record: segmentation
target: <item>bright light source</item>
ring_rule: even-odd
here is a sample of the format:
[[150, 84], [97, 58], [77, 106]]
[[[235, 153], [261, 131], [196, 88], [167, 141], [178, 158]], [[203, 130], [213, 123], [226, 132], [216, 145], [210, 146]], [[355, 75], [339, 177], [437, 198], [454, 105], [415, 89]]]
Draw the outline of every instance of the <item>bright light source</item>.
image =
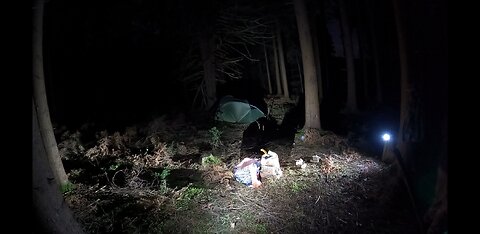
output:
[[383, 141], [387, 142], [390, 141], [391, 137], [390, 134], [386, 133], [385, 134], [384, 133], [382, 137]]

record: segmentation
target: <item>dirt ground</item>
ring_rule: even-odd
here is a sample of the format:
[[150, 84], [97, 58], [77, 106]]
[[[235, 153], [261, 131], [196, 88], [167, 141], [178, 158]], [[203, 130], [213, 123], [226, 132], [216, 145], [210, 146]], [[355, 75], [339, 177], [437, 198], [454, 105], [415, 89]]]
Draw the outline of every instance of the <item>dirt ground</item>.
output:
[[[302, 140], [302, 131], [298, 131], [292, 139], [273, 138], [254, 147], [244, 146], [243, 133], [250, 126], [211, 122], [198, 122], [181, 115], [157, 117], [148, 123], [131, 126], [120, 132], [99, 131], [93, 124], [86, 124], [79, 129], [72, 131], [62, 130], [59, 147], [69, 179], [75, 184], [74, 189], [65, 193], [66, 200], [80, 222], [88, 233], [418, 233], [419, 227], [405, 191], [401, 184], [394, 180], [395, 169], [377, 160], [375, 155], [364, 155], [349, 145], [348, 140], [330, 132], [321, 132], [321, 142], [313, 146], [305, 144]], [[233, 167], [245, 157], [261, 158], [260, 147], [275, 152], [279, 155], [283, 176], [278, 179], [263, 180], [261, 187], [253, 189], [233, 180]], [[295, 104], [291, 101], [272, 97], [268, 102], [272, 114], [280, 123], [285, 112]], [[303, 169], [294, 163], [300, 158], [307, 163]], [[320, 156], [319, 162], [311, 162], [314, 155]]]

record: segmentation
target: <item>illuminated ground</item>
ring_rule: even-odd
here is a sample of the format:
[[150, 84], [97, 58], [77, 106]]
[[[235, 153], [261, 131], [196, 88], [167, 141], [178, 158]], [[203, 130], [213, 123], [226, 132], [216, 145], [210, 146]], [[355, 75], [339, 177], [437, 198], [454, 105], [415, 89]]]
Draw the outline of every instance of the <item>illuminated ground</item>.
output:
[[[296, 134], [294, 142], [278, 141], [269, 142], [266, 147], [279, 155], [284, 175], [279, 180], [263, 181], [262, 188], [252, 189], [232, 180], [232, 167], [245, 157], [260, 157], [260, 152], [242, 149], [242, 134], [247, 126], [217, 125], [221, 132], [219, 140], [212, 134], [211, 125], [194, 123], [180, 116], [158, 118], [148, 124], [130, 127], [120, 133], [93, 132], [87, 137], [88, 126], [76, 132], [64, 132], [59, 147], [64, 156], [65, 167], [76, 189], [66, 194], [67, 201], [86, 230], [91, 233], [416, 233], [418, 226], [405, 192], [400, 185], [395, 186], [392, 180], [393, 169], [367, 155], [363, 155], [351, 148], [346, 140], [329, 132], [324, 133], [322, 144], [313, 147], [304, 145], [300, 140], [301, 132]], [[308, 162], [304, 169], [295, 166], [295, 160], [301, 158]], [[319, 163], [311, 163], [310, 158], [315, 154], [321, 157]], [[273, 114], [280, 116], [283, 110], [275, 109]]]

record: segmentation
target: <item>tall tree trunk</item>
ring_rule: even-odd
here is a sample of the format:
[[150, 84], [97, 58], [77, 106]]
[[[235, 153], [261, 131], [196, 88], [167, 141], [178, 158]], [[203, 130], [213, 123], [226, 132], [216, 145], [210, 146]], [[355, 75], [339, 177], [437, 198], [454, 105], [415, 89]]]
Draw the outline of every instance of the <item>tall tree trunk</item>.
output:
[[281, 82], [279, 64], [278, 51], [278, 47], [275, 36], [273, 39], [274, 61], [275, 72], [276, 86], [276, 93], [279, 97], [282, 93]]
[[303, 81], [302, 70], [300, 66], [300, 62], [298, 58], [298, 56], [296, 56], [296, 61], [298, 69], [299, 75], [299, 79], [301, 91], [302, 94], [304, 94], [304, 88]]
[[[437, 176], [435, 192], [435, 197], [433, 202], [429, 209], [426, 213], [424, 218], [427, 225], [427, 234], [442, 233], [447, 229], [448, 205], [448, 173], [447, 169], [446, 165], [439, 164], [437, 171]], [[447, 142], [444, 143], [447, 145]]]
[[203, 67], [204, 73], [205, 94], [206, 102], [205, 110], [209, 110], [214, 104], [216, 100], [216, 77], [215, 54], [215, 41], [213, 33], [213, 30], [202, 30], [200, 33], [200, 48]]
[[374, 69], [376, 92], [376, 104], [382, 104], [383, 102], [383, 96], [381, 83], [380, 68], [379, 55], [377, 43], [377, 37], [374, 25], [375, 21], [374, 14], [373, 9], [372, 11], [373, 5], [372, 0], [371, 0], [367, 2], [368, 4], [367, 8], [368, 12], [368, 16], [369, 22], [368, 22], [370, 34], [372, 42], [372, 54], [374, 65]]
[[[422, 160], [419, 158], [414, 157], [414, 155], [418, 155], [419, 145], [418, 143], [424, 141], [423, 137], [424, 123], [423, 125], [421, 102], [420, 98], [409, 74], [407, 36], [405, 31], [404, 16], [401, 9], [403, 1], [396, 0], [392, 0], [396, 27], [399, 53], [400, 71], [400, 81], [401, 85], [400, 98], [400, 126], [397, 143], [398, 154], [399, 161], [402, 160], [405, 168], [404, 172], [405, 176], [412, 178], [418, 178], [422, 175], [421, 170], [426, 168], [417, 168], [420, 164]], [[419, 232], [424, 233], [422, 220], [417, 209], [414, 210], [419, 224]], [[411, 180], [411, 187], [415, 181]], [[414, 201], [411, 202], [415, 205]]]
[[269, 63], [267, 51], [265, 44], [264, 42], [264, 49], [265, 63], [267, 75], [268, 91], [269, 94], [273, 94], [271, 81], [269, 67]]
[[277, 33], [278, 47], [279, 55], [278, 53], [279, 58], [279, 62], [281, 78], [283, 90], [284, 97], [289, 97], [288, 83], [286, 74], [285, 55], [284, 57], [283, 45], [281, 35], [280, 26], [278, 22], [277, 23]]
[[346, 6], [344, 0], [339, 0], [339, 6], [343, 35], [344, 49], [346, 61], [347, 77], [347, 92], [346, 113], [354, 113], [358, 112], [356, 94], [355, 71], [353, 49], [351, 32]]
[[[301, 48], [303, 67], [305, 82], [305, 128], [316, 129], [321, 130], [320, 119], [320, 112], [318, 94], [317, 77], [314, 60], [313, 47], [308, 18], [307, 11], [304, 0], [294, 0], [295, 13], [297, 21], [297, 25], [299, 32], [299, 39]], [[306, 141], [310, 138], [306, 137]]]
[[319, 47], [318, 38], [318, 31], [316, 18], [314, 14], [311, 18], [312, 26], [311, 24], [312, 33], [314, 60], [316, 70], [318, 87], [318, 91], [319, 103], [321, 103], [323, 96], [323, 89], [321, 73], [320, 49]]
[[50, 117], [46, 93], [43, 62], [43, 28], [44, 0], [35, 0], [33, 7], [33, 84], [33, 92], [34, 104], [38, 113], [38, 115], [40, 130], [50, 165], [53, 171], [56, 182], [60, 187], [68, 184], [68, 178], [65, 172], [58, 149]]
[[[437, 173], [435, 195], [432, 203], [424, 217], [425, 222], [427, 225], [427, 234], [439, 233], [443, 233], [448, 229], [447, 225], [448, 215], [448, 115], [447, 111], [448, 109], [447, 97], [447, 93], [444, 86], [443, 88], [439, 88], [436, 94], [444, 95], [444, 98], [440, 98], [440, 100], [435, 100], [435, 102], [439, 102], [443, 104], [442, 106], [445, 110], [439, 110], [435, 108], [429, 109], [440, 119], [433, 124], [435, 128], [440, 130], [433, 133], [437, 135], [437, 139], [431, 141], [437, 150], [433, 151], [436, 156], [438, 155]], [[438, 80], [438, 77], [434, 78]]]
[[392, 0], [393, 4], [395, 21], [396, 25], [398, 43], [400, 68], [400, 86], [401, 90], [400, 95], [400, 125], [398, 141], [398, 148], [402, 156], [406, 160], [408, 165], [409, 157], [408, 147], [411, 145], [410, 138], [405, 134], [411, 131], [406, 128], [412, 128], [413, 127], [407, 123], [408, 119], [411, 112], [411, 106], [413, 86], [409, 76], [409, 72], [407, 54], [407, 45], [403, 19], [403, 17], [400, 12], [400, 4], [398, 0]]
[[32, 190], [32, 198], [34, 213], [36, 228], [42, 230], [35, 230], [35, 232], [44, 233], [84, 233], [81, 227], [74, 217], [58, 188], [56, 183], [51, 183], [51, 181], [55, 176], [49, 163], [49, 162], [45, 146], [41, 136], [40, 119], [34, 104], [32, 102]]

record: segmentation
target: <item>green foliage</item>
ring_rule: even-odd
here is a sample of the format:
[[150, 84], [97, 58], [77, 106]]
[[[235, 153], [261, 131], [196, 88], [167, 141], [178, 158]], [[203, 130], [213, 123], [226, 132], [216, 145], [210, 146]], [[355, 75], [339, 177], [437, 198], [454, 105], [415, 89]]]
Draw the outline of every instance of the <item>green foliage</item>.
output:
[[121, 163], [116, 163], [111, 165], [110, 164], [109, 170], [114, 171], [118, 169], [121, 165]]
[[209, 138], [210, 144], [214, 147], [218, 147], [224, 144], [222, 143], [221, 139], [222, 131], [218, 130], [216, 127], [212, 127], [209, 131], [209, 135], [210, 139]]
[[305, 128], [303, 128], [299, 130], [298, 129], [297, 133], [302, 135], [305, 134]]
[[303, 128], [299, 130], [295, 133], [295, 137], [297, 138], [299, 138], [304, 135], [305, 135], [305, 129]]
[[186, 209], [189, 207], [193, 200], [197, 198], [205, 192], [205, 189], [196, 187], [188, 187], [182, 194], [180, 198], [176, 204], [177, 208], [181, 210]]
[[168, 177], [170, 175], [171, 169], [167, 168], [164, 168], [161, 173], [157, 172], [155, 172], [155, 177], [156, 177], [161, 180], [165, 180], [167, 176]]
[[66, 183], [61, 185], [61, 190], [62, 194], [66, 194], [71, 192], [73, 191], [75, 187], [74, 184], [69, 181]]
[[218, 157], [214, 156], [211, 153], [209, 156], [205, 157], [202, 158], [202, 164], [203, 166], [212, 165], [216, 165], [221, 163], [221, 161]]
[[160, 191], [163, 193], [169, 192], [168, 191], [166, 178], [170, 175], [171, 169], [167, 168], [164, 168], [161, 173], [157, 172], [154, 173], [154, 176], [158, 179], [160, 180]]
[[306, 188], [306, 185], [304, 183], [294, 182], [291, 185], [291, 191], [295, 193], [297, 193], [301, 191]]
[[245, 212], [241, 214], [241, 220], [243, 220], [245, 226], [242, 228], [245, 228], [247, 233], [267, 233], [267, 230], [266, 225], [258, 222], [258, 218], [256, 218], [254, 214], [249, 212]]
[[266, 225], [264, 224], [255, 224], [255, 233], [257, 233], [266, 234], [267, 232]]

